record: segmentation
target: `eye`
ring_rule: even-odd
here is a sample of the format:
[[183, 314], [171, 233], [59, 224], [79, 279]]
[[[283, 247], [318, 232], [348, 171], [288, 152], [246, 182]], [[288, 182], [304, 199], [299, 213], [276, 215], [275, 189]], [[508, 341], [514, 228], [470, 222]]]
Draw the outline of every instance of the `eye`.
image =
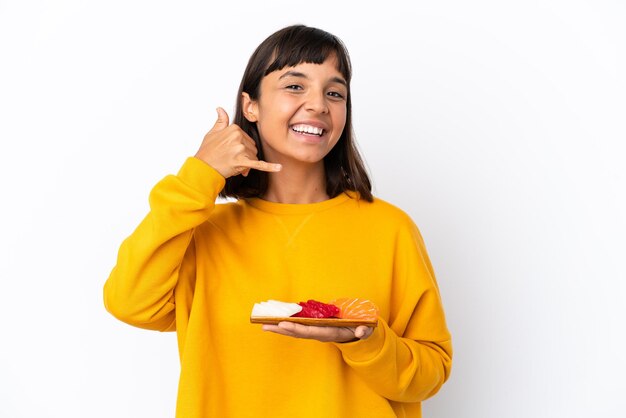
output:
[[343, 99], [345, 98], [343, 94], [339, 92], [335, 91], [331, 91], [327, 93], [330, 96], [337, 99]]
[[298, 90], [302, 90], [302, 86], [298, 85], [289, 85], [285, 87], [288, 90], [294, 90], [294, 91]]

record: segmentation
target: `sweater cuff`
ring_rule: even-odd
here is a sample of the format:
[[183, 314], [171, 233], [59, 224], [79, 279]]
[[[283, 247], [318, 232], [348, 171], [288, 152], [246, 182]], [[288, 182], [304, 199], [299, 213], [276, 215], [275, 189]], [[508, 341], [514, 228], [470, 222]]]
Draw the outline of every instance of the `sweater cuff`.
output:
[[203, 161], [195, 157], [188, 157], [177, 175], [184, 183], [196, 190], [201, 191], [209, 195], [217, 196], [223, 188], [225, 184], [225, 178], [211, 166]]
[[382, 350], [385, 343], [387, 332], [387, 327], [385, 322], [380, 319], [378, 321], [378, 325], [367, 339], [348, 343], [335, 343], [341, 352], [344, 358], [353, 362], [366, 362], [376, 357]]

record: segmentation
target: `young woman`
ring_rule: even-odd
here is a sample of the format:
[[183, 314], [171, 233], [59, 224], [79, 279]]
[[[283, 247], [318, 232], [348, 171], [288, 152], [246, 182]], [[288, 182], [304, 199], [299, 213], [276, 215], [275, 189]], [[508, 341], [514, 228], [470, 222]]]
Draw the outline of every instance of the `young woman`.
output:
[[[149, 214], [121, 246], [116, 265], [103, 288], [106, 308], [121, 321], [143, 328], [177, 332], [181, 365], [177, 410], [177, 417], [421, 417], [420, 402], [436, 393], [450, 374], [452, 348], [436, 281], [421, 236], [411, 219], [396, 207], [372, 196], [370, 182], [352, 138], [350, 90], [351, 68], [347, 51], [337, 37], [313, 27], [289, 26], [268, 37], [251, 56], [239, 90], [233, 125], [223, 109], [218, 109], [217, 122], [207, 134], [195, 156], [187, 159], [177, 175], [167, 176], [151, 190]], [[377, 327], [346, 328], [310, 326], [288, 322], [260, 326], [249, 321], [252, 305], [271, 298], [292, 303], [312, 299], [326, 302], [342, 297], [357, 297], [372, 300], [380, 310]], [[219, 195], [238, 198], [236, 202], [215, 204]]]

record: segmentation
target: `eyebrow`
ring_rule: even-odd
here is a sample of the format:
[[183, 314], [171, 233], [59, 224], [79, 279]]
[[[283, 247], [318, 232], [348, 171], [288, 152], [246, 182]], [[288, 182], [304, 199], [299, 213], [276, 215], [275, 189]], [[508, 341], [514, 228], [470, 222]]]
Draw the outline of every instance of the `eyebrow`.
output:
[[[304, 73], [296, 71], [287, 71], [286, 73], [282, 74], [279, 78], [279, 80], [289, 77], [295, 77], [308, 79], [308, 77]], [[332, 82], [335, 82], [343, 85], [347, 87], [347, 83], [343, 78], [339, 77], [333, 77], [329, 80]]]

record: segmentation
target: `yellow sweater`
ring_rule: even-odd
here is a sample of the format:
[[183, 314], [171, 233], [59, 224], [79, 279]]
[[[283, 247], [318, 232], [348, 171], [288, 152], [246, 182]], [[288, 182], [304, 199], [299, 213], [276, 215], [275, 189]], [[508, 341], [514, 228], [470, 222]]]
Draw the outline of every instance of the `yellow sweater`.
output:
[[[420, 402], [437, 392], [450, 373], [452, 348], [438, 289], [423, 241], [414, 223], [404, 212], [377, 198], [372, 204], [346, 194], [319, 203], [298, 205], [273, 203], [254, 198], [216, 205], [216, 197], [224, 185], [224, 177], [199, 159], [188, 158], [178, 174], [165, 177], [150, 193], [150, 213], [120, 247], [117, 263], [104, 287], [105, 307], [118, 319], [141, 328], [177, 332], [181, 366], [177, 407], [178, 418], [315, 417], [421, 417]], [[254, 303], [271, 299], [294, 302], [312, 299], [327, 302], [340, 297], [358, 297], [372, 300], [380, 309], [379, 325], [367, 340], [341, 344], [292, 338], [262, 331], [261, 326], [248, 321]]]

